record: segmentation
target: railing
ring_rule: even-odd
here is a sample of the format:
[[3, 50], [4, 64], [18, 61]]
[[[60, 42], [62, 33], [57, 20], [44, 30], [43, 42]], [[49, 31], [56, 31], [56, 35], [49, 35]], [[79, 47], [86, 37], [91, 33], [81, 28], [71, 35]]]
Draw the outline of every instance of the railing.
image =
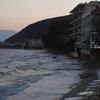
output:
[[80, 18], [82, 17], [79, 17], [75, 18], [75, 19], [70, 21], [69, 24], [72, 24], [82, 19]]
[[94, 44], [90, 44], [90, 48], [93, 49], [100, 49], [100, 45], [94, 45], [96, 44], [92, 45]]

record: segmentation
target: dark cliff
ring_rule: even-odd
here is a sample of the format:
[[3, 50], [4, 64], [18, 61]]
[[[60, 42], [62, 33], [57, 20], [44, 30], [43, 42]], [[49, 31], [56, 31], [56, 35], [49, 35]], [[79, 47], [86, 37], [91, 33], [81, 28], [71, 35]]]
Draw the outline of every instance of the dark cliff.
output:
[[48, 19], [43, 20], [29, 25], [16, 34], [4, 41], [12, 43], [20, 42], [23, 42], [27, 40], [32, 39], [36, 40], [37, 39], [41, 39], [41, 38], [44, 34], [48, 34], [49, 32], [49, 28], [51, 24], [57, 21], [63, 20], [67, 21], [68, 16], [61, 16], [63, 17], [59, 17]]

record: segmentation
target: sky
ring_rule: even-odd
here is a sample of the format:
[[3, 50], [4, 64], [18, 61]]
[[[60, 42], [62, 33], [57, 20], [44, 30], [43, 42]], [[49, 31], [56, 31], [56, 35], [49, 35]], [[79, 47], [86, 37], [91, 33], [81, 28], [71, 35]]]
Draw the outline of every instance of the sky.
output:
[[86, 1], [88, 2], [91, 0], [0, 0], [0, 29], [12, 29], [18, 31], [19, 31], [23, 28], [30, 24], [44, 19], [60, 16], [68, 15], [71, 10], [79, 3], [85, 3]]

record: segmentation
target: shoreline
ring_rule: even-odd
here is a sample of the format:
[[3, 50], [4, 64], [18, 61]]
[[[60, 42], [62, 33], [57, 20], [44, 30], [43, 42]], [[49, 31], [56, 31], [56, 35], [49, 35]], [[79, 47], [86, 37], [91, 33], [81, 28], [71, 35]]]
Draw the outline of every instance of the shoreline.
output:
[[85, 90], [85, 86], [89, 85], [87, 84], [93, 81], [95, 79], [90, 78], [92, 79], [84, 79], [86, 80], [83, 79], [79, 82], [75, 85], [77, 86], [72, 86], [74, 87], [70, 90], [72, 91], [69, 91], [69, 93], [63, 95], [59, 100], [65, 100], [65, 98], [76, 97], [78, 93], [84, 91]]
[[[97, 60], [95, 63], [88, 63], [87, 66], [84, 67], [87, 67], [88, 72], [86, 72], [86, 71], [85, 69], [83, 73], [86, 73], [91, 72], [91, 70], [94, 74], [95, 75], [85, 78], [81, 79], [80, 82], [79, 82], [74, 85], [73, 86], [71, 90], [72, 91], [70, 91], [62, 96], [59, 100], [66, 100], [64, 99], [68, 100], [65, 98], [77, 97], [77, 94], [84, 91], [86, 88], [87, 85], [88, 87], [88, 84], [92, 82], [94, 80], [98, 80], [97, 71], [99, 68], [100, 70], [99, 66], [100, 64]], [[92, 66], [91, 67], [91, 68], [88, 67]], [[83, 69], [84, 69], [84, 68], [83, 67]], [[91, 69], [92, 67], [92, 70]]]

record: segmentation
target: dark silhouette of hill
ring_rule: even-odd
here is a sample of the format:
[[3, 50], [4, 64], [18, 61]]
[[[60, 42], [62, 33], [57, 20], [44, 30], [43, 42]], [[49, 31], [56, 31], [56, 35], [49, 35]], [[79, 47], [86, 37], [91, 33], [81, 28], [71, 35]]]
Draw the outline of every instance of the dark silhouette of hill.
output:
[[64, 20], [66, 21], [67, 17], [68, 16], [63, 16], [59, 17], [48, 19], [43, 20], [35, 23], [31, 24], [23, 29], [19, 32], [6, 40], [6, 42], [14, 43], [19, 42], [23, 42], [30, 39], [35, 39], [33, 40], [41, 39], [41, 38], [44, 34], [48, 34], [49, 32], [49, 28], [51, 24], [57, 21]]

